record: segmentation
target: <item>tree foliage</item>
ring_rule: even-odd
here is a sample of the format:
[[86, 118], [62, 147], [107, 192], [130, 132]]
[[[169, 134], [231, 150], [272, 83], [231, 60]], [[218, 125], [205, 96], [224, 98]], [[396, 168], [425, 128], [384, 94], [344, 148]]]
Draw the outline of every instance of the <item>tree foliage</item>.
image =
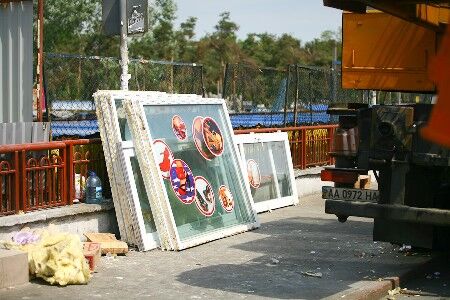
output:
[[[300, 40], [289, 34], [284, 34], [279, 36], [268, 33], [251, 33], [241, 40], [236, 36], [240, 26], [233, 21], [229, 12], [224, 12], [220, 14], [213, 32], [209, 33], [202, 37], [195, 37], [196, 17], [190, 17], [181, 23], [179, 27], [175, 28], [176, 13], [177, 9], [174, 0], [155, 0], [149, 10], [149, 31], [142, 36], [129, 38], [129, 45], [130, 57], [139, 57], [148, 59], [191, 62], [199, 63], [204, 65], [206, 86], [208, 91], [220, 91], [224, 72], [224, 68], [227, 63], [244, 63], [249, 65], [279, 68], [285, 68], [289, 64], [297, 64], [323, 66], [330, 66], [333, 59], [334, 48], [337, 47], [339, 60], [341, 42], [340, 31], [324, 31], [320, 37], [303, 44]], [[54, 0], [45, 2], [45, 52], [62, 52], [108, 56], [119, 56], [119, 42], [118, 37], [108, 37], [103, 35], [101, 25], [101, 0], [79, 0], [75, 1]]]

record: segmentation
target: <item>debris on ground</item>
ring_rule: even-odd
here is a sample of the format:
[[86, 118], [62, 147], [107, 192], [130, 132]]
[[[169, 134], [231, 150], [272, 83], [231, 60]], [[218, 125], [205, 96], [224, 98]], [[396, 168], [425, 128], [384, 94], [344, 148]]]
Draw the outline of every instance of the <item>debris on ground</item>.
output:
[[[8, 242], [3, 242], [4, 248], [24, 251], [28, 253], [28, 265], [30, 275], [43, 279], [51, 284], [65, 285], [72, 284], [87, 284], [91, 277], [89, 267], [85, 259], [81, 242], [77, 235], [59, 232], [51, 225], [46, 229], [40, 229], [30, 232], [24, 232], [31, 230], [25, 229], [19, 236], [26, 237], [36, 236], [39, 238], [34, 242], [30, 242], [23, 244], [15, 242], [14, 239], [19, 234], [15, 234], [12, 241]], [[17, 241], [24, 241], [21, 238]], [[26, 241], [31, 241], [27, 237]]]
[[400, 294], [401, 290], [401, 288], [399, 287], [397, 287], [393, 289], [388, 291], [388, 295], [391, 296], [396, 296], [394, 295]]
[[411, 245], [407, 245], [403, 244], [402, 247], [400, 247], [398, 251], [401, 252], [407, 252], [411, 251], [412, 248]]
[[39, 236], [27, 228], [25, 229], [20, 231], [15, 234], [14, 235], [12, 238], [13, 242], [14, 242], [21, 245], [25, 245], [31, 243], [35, 243], [39, 238]]
[[90, 271], [94, 272], [100, 261], [101, 253], [101, 246], [99, 243], [91, 242], [84, 242], [83, 245], [83, 253], [89, 265]]
[[100, 244], [101, 248], [101, 254], [106, 255], [107, 253], [116, 254], [124, 254], [128, 253], [128, 246], [125, 242], [117, 240], [114, 234], [108, 233], [84, 233], [85, 237], [86, 237], [88, 242], [95, 242]]
[[323, 274], [321, 272], [317, 272], [308, 271], [304, 272], [301, 272], [302, 275], [311, 277], [322, 278]]

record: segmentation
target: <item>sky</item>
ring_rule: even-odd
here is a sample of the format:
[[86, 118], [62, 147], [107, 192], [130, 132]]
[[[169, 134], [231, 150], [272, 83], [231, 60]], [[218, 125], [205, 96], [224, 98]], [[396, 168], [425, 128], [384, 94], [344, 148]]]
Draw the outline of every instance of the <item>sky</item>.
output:
[[261, 33], [266, 32], [278, 35], [288, 33], [299, 39], [303, 42], [310, 41], [320, 36], [320, 33], [325, 30], [337, 30], [341, 23], [341, 11], [336, 9], [323, 6], [323, 0], [206, 0], [175, 0], [178, 9], [177, 14], [176, 26], [191, 16], [197, 17], [196, 38], [200, 38], [206, 34], [214, 31], [214, 27], [218, 22], [220, 12], [229, 11], [231, 19], [240, 26], [238, 33], [239, 39], [244, 39], [248, 33]]

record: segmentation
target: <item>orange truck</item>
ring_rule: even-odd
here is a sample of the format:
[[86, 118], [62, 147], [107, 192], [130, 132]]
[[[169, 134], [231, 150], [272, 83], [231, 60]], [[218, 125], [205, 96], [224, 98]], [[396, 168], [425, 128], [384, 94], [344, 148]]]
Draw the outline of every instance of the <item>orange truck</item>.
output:
[[[441, 248], [450, 249], [450, 151], [450, 29], [446, 30], [450, 19], [450, 1], [323, 0], [324, 5], [343, 10], [342, 25], [342, 88], [437, 94], [437, 104], [364, 105], [356, 104], [329, 108], [329, 113], [338, 116], [339, 126], [336, 132], [332, 153], [336, 162], [334, 167], [327, 168], [321, 173], [322, 180], [334, 183], [324, 185], [322, 189], [326, 212], [337, 216], [339, 221], [345, 222], [349, 216], [360, 216], [374, 219], [373, 239], [377, 240], [428, 248]], [[376, 180], [371, 185], [371, 176]]]

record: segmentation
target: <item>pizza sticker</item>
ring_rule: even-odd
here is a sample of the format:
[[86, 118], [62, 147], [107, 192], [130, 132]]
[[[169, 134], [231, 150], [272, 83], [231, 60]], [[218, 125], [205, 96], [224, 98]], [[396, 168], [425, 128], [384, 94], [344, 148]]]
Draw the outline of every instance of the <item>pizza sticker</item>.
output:
[[187, 204], [191, 204], [194, 200], [196, 192], [195, 189], [195, 182], [194, 177], [190, 168], [184, 161], [179, 159], [174, 159], [171, 165], [170, 172], [170, 179], [172, 188], [175, 193], [177, 197], [182, 203]]
[[220, 202], [224, 210], [229, 213], [230, 212], [234, 209], [234, 201], [232, 195], [227, 186], [222, 185], [219, 189], [219, 196]]
[[216, 121], [210, 117], [204, 117], [202, 127], [204, 141], [210, 153], [211, 153], [215, 156], [219, 156], [223, 153], [224, 147], [224, 143], [222, 134], [220, 129]]
[[198, 116], [194, 118], [192, 126], [193, 140], [196, 147], [201, 156], [207, 160], [211, 160], [215, 157], [209, 150], [204, 141], [203, 134], [203, 128], [202, 130], [203, 122], [203, 117], [199, 116]]
[[214, 214], [215, 208], [215, 202], [214, 195], [212, 187], [208, 181], [204, 177], [200, 176], [195, 176], [195, 185], [196, 191], [195, 202], [197, 207], [201, 214], [208, 217]]
[[260, 172], [259, 167], [255, 160], [251, 159], [247, 161], [247, 171], [249, 182], [251, 187], [256, 188], [257, 188], [260, 186], [261, 180], [261, 176]]
[[172, 118], [172, 129], [174, 133], [178, 140], [182, 141], [186, 139], [187, 137], [187, 131], [185, 122], [184, 122], [180, 116], [176, 115], [175, 114]]
[[159, 168], [161, 172], [162, 177], [165, 179], [169, 179], [170, 177], [170, 168], [174, 159], [172, 152], [169, 147], [163, 140], [157, 139], [153, 141], [153, 149], [155, 153], [155, 156], [157, 161], [156, 162], [159, 166]]

